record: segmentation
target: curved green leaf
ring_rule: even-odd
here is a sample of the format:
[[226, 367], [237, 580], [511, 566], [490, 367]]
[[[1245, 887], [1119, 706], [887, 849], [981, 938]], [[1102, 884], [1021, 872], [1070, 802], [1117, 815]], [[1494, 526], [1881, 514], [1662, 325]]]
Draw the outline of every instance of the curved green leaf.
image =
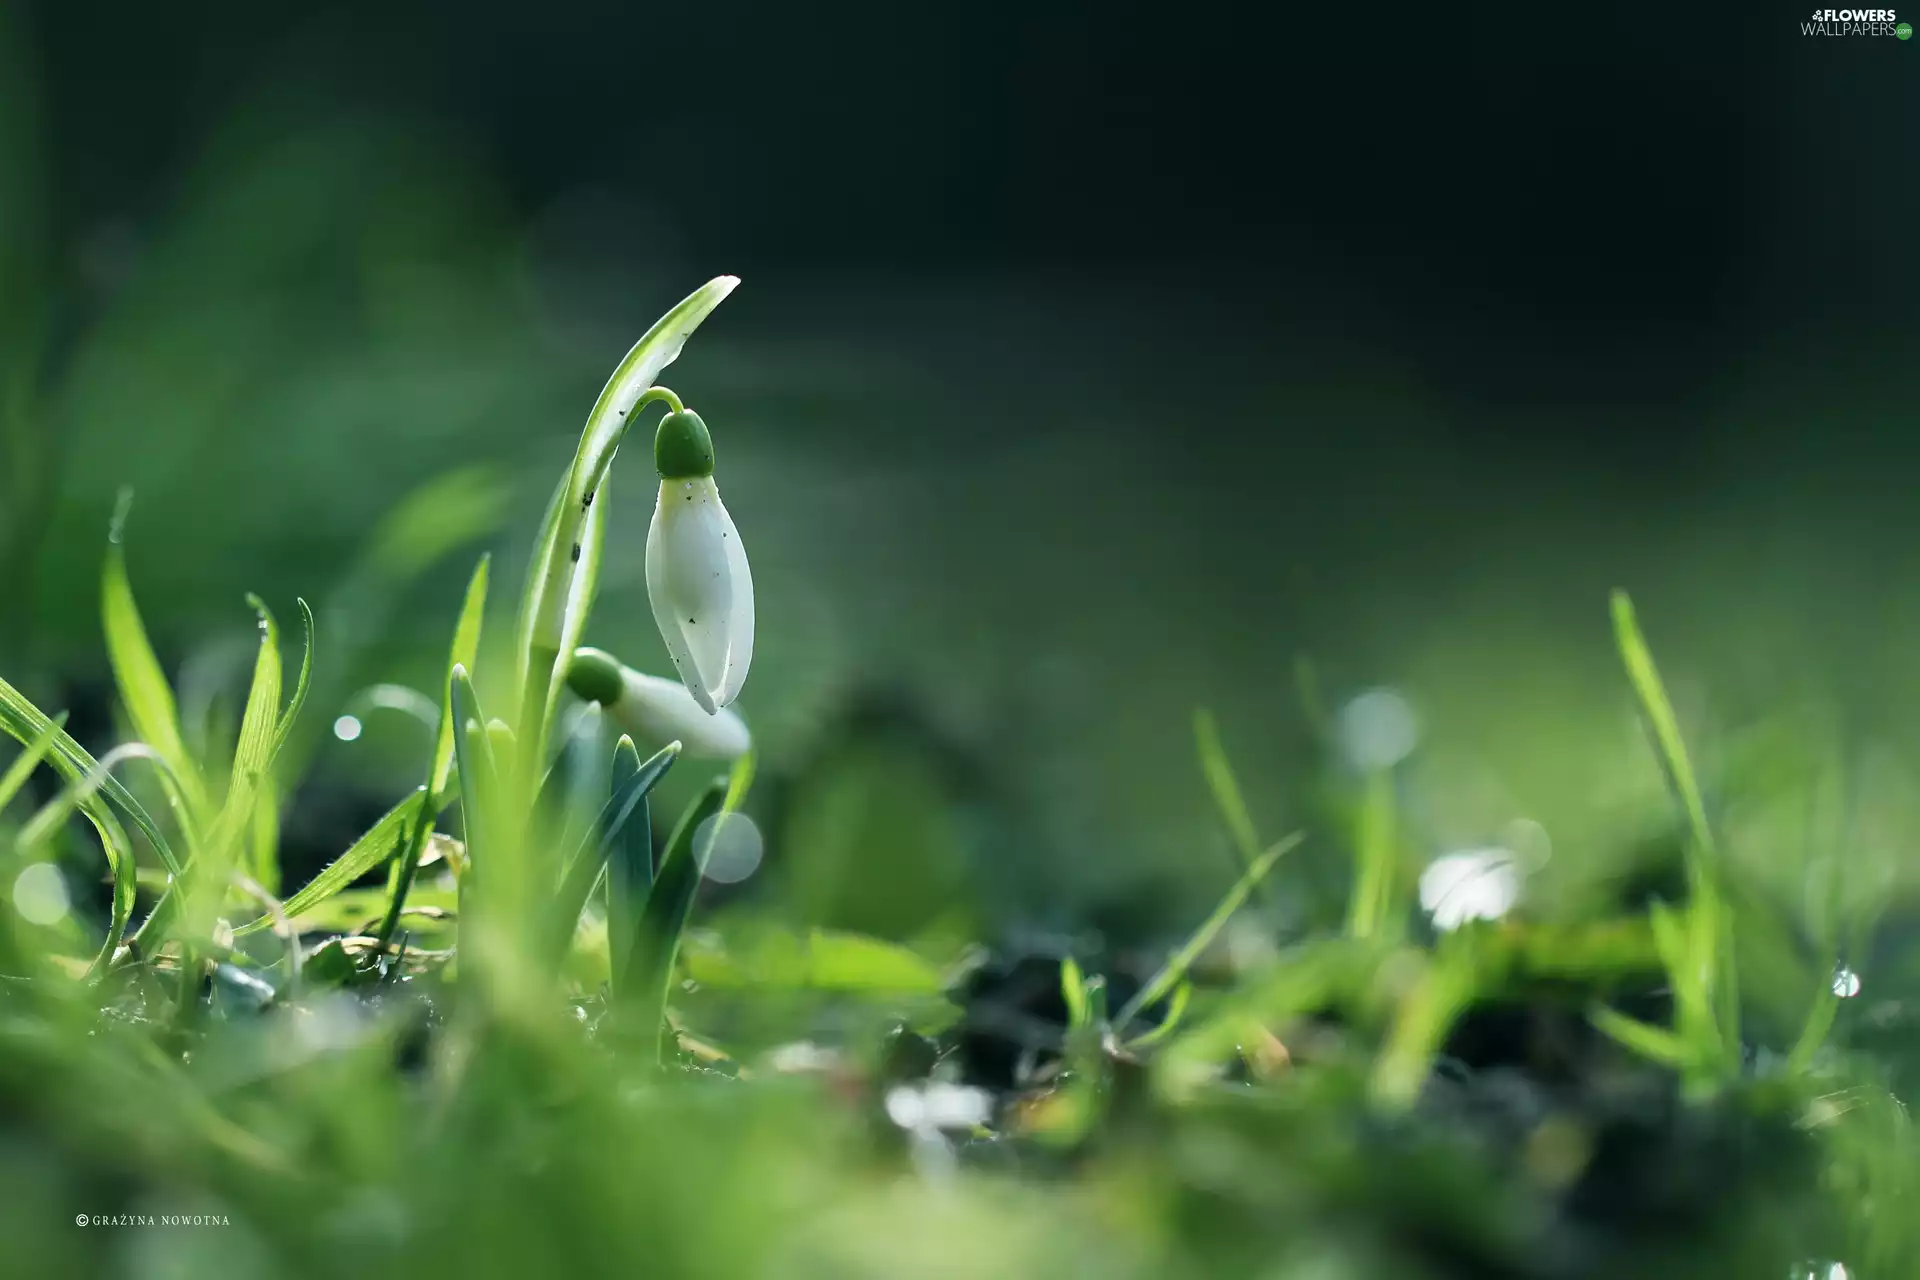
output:
[[657, 1052], [675, 958], [700, 880], [706, 849], [695, 849], [695, 836], [704, 821], [722, 812], [728, 790], [727, 779], [718, 777], [684, 811], [666, 847], [623, 972], [614, 986], [617, 992], [625, 992], [620, 1016], [622, 1025]]
[[0, 777], [0, 810], [4, 810], [22, 788], [34, 770], [53, 748], [55, 736], [63, 727], [68, 714], [64, 711], [51, 719], [48, 724], [21, 752]]
[[169, 682], [151, 646], [126, 570], [124, 545], [120, 540], [125, 515], [124, 500], [121, 512], [117, 513], [102, 576], [102, 623], [111, 667], [120, 697], [136, 736], [156, 750], [179, 780], [191, 822], [197, 826], [208, 818], [206, 790], [197, 766], [186, 747], [179, 726], [177, 707]]
[[[362, 875], [378, 866], [397, 851], [426, 799], [426, 789], [421, 787], [399, 802], [349, 848], [282, 904], [282, 911], [288, 919], [303, 914], [348, 887]], [[274, 922], [272, 915], [263, 915], [235, 929], [235, 935], [250, 934], [270, 927]]]
[[[52, 746], [46, 760], [69, 781], [80, 779], [97, 769], [98, 761], [13, 686], [0, 678], [0, 730], [24, 744], [30, 744], [51, 728]], [[116, 779], [108, 775], [101, 779], [100, 792], [127, 817], [149, 842], [169, 872], [177, 876], [181, 870], [181, 864], [163, 833], [139, 801]]]
[[[581, 435], [574, 460], [550, 506], [531, 557], [515, 630], [517, 676], [523, 688], [521, 707], [543, 718], [559, 654], [572, 565], [571, 552], [593, 499], [592, 488], [604, 474], [606, 461], [619, 444], [629, 413], [665, 367], [678, 357], [688, 337], [740, 282], [736, 277], [721, 275], [690, 294], [651, 327], [619, 363], [597, 399]], [[545, 736], [530, 722], [520, 727], [527, 759], [538, 760]]]

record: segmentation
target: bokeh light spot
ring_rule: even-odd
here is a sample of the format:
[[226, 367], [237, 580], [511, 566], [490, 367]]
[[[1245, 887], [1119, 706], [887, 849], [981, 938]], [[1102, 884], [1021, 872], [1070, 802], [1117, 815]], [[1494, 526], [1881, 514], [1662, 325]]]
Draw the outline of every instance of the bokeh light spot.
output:
[[703, 873], [708, 880], [723, 884], [739, 883], [750, 877], [760, 866], [764, 853], [764, 838], [756, 823], [744, 813], [712, 816], [699, 825], [695, 833], [695, 848], [707, 848]]
[[1360, 694], [1347, 703], [1339, 713], [1338, 734], [1343, 749], [1357, 767], [1369, 771], [1391, 768], [1411, 754], [1418, 740], [1418, 722], [1412, 707], [1397, 691], [1379, 687]]
[[35, 862], [23, 869], [13, 882], [12, 897], [16, 911], [30, 923], [43, 926], [56, 924], [66, 916], [70, 907], [70, 899], [64, 879], [57, 867], [48, 862]]

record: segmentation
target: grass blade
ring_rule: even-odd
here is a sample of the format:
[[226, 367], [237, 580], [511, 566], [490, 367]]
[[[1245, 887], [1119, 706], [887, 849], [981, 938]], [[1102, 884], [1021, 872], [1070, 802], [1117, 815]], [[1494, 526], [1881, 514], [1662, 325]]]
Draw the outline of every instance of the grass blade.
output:
[[1303, 841], [1304, 833], [1296, 832], [1284, 838], [1256, 857], [1203, 923], [1121, 1010], [1114, 1020], [1116, 1031], [1123, 1036], [1128, 1025], [1143, 1010], [1163, 998], [1184, 979], [1187, 972], [1280, 858]]
[[1385, 959], [1401, 952], [1345, 937], [1330, 937], [1298, 945], [1281, 954], [1261, 974], [1242, 981], [1207, 1018], [1177, 1036], [1155, 1056], [1156, 1086], [1168, 1096], [1184, 1096], [1198, 1082], [1212, 1078], [1218, 1063], [1241, 1055], [1241, 1046], [1271, 1029], [1278, 1030], [1297, 1017], [1320, 1008], [1354, 1004], [1364, 1007]]
[[1670, 786], [1687, 818], [1694, 845], [1700, 854], [1710, 856], [1716, 851], [1700, 792], [1673, 709], [1651, 653], [1639, 628], [1631, 600], [1625, 591], [1615, 590], [1611, 601], [1616, 643]]
[[1068, 1026], [1071, 1031], [1078, 1031], [1090, 1025], [1092, 1020], [1092, 1006], [1082, 968], [1070, 954], [1061, 961], [1060, 980], [1062, 996], [1068, 1013]]
[[263, 796], [272, 797], [270, 769], [281, 738], [283, 717], [280, 705], [283, 671], [277, 623], [261, 598], [250, 594], [247, 599], [257, 613], [260, 637], [251, 683], [243, 711], [225, 801], [194, 861], [186, 881], [186, 897], [181, 906], [183, 927], [191, 940], [205, 936], [211, 928], [229, 886], [230, 873], [246, 849], [245, 840], [254, 826], [256, 809]]
[[102, 625], [115, 684], [135, 735], [159, 753], [180, 782], [191, 824], [203, 824], [208, 816], [206, 788], [181, 734], [175, 697], [152, 647], [129, 580], [122, 537], [128, 499], [124, 493], [112, 526], [102, 579]]
[[64, 711], [49, 720], [48, 724], [21, 752], [0, 777], [0, 812], [4, 810], [24, 786], [34, 770], [53, 748], [55, 735], [63, 729], [68, 714]]
[[[290, 919], [309, 911], [348, 887], [356, 880], [394, 854], [425, 803], [425, 787], [416, 790], [393, 807], [349, 848], [282, 904], [282, 914]], [[237, 936], [270, 928], [275, 919], [269, 913], [234, 929]]]
[[682, 815], [668, 843], [617, 990], [627, 992], [621, 1016], [626, 1030], [640, 1037], [651, 1055], [658, 1053], [675, 957], [701, 877], [706, 849], [695, 847], [695, 835], [706, 820], [724, 812], [729, 789], [725, 779], [715, 779]]
[[[110, 753], [80, 776], [70, 778], [60, 793], [32, 816], [22, 828], [16, 841], [16, 853], [24, 860], [35, 858], [38, 846], [43, 843], [78, 810], [87, 818], [100, 840], [114, 886], [107, 934], [89, 971], [91, 976], [103, 975], [124, 937], [135, 903], [137, 871], [133, 849], [125, 831], [100, 793], [112, 778], [111, 770], [123, 759], [143, 754], [165, 767], [154, 750], [142, 744], [130, 744]], [[52, 745], [61, 729], [54, 725], [35, 742]], [[31, 758], [35, 750], [32, 746], [22, 758]], [[29, 770], [20, 772], [22, 781]]]
[[[70, 782], [84, 777], [98, 768], [98, 762], [68, 734], [4, 679], [0, 679], [0, 729], [23, 744], [30, 744], [51, 728], [53, 745], [47, 756], [48, 763]], [[182, 865], [164, 835], [140, 802], [116, 779], [108, 775], [100, 782], [100, 792], [142, 833], [171, 874], [179, 876]]]
[[1709, 1047], [1704, 1030], [1697, 1038], [1699, 1052], [1711, 1051], [1722, 1069], [1737, 1069], [1740, 1007], [1731, 910], [1720, 889], [1717, 849], [1698, 785], [1670, 700], [1640, 629], [1631, 600], [1624, 591], [1615, 590], [1611, 600], [1616, 642], [1670, 787], [1685, 814], [1689, 830], [1687, 861], [1690, 898], [1688, 906], [1689, 974], [1685, 980], [1699, 990], [1706, 974], [1699, 999], [1715, 1043]]
[[[662, 749], [613, 786], [609, 798], [592, 829], [582, 841], [562, 879], [553, 928], [556, 955], [563, 956], [596, 881], [613, 852], [623, 844], [629, 830], [633, 830], [637, 841], [651, 841], [642, 829], [649, 821], [648, 795], [671, 767], [681, 751], [677, 742]], [[629, 937], [623, 950], [632, 945]]]
[[1167, 1014], [1160, 1023], [1148, 1031], [1126, 1042], [1126, 1048], [1135, 1052], [1153, 1047], [1168, 1038], [1177, 1028], [1187, 1009], [1193, 990], [1191, 982], [1183, 979], [1174, 988], [1170, 997]]
[[[640, 915], [653, 884], [652, 843], [650, 806], [645, 797], [619, 828], [608, 866], [607, 915], [608, 919], [610, 974], [617, 980], [623, 976]], [[642, 762], [632, 738], [623, 734], [615, 746], [611, 770], [611, 794], [618, 795], [642, 769]]]
[[455, 671], [472, 670], [476, 663], [490, 579], [490, 556], [482, 555], [471, 576], [456, 625], [443, 688], [442, 711], [435, 744], [429, 787], [436, 798], [446, 790], [454, 762], [455, 744], [455, 724], [452, 690]]
[[1835, 979], [1830, 975], [1809, 1011], [1800, 1034], [1788, 1056], [1786, 1070], [1791, 1075], [1803, 1075], [1811, 1066], [1815, 1057], [1830, 1031], [1835, 1020], [1841, 996]]
[[255, 785], [270, 765], [282, 718], [279, 703], [283, 677], [283, 668], [276, 621], [260, 597], [249, 595], [248, 602], [256, 611], [261, 637], [233, 760], [232, 786]]
[[280, 834], [280, 792], [270, 774], [260, 785], [246, 834], [245, 861], [256, 884], [269, 894], [277, 896], [281, 889], [278, 850]]
[[1694, 1058], [1686, 1041], [1681, 1037], [1662, 1028], [1634, 1019], [1603, 1005], [1592, 1008], [1589, 1015], [1593, 1025], [1618, 1043], [1648, 1059], [1683, 1073], [1694, 1065]]
[[1256, 829], [1220, 737], [1216, 721], [1210, 710], [1201, 707], [1194, 712], [1194, 731], [1197, 751], [1208, 788], [1236, 849], [1240, 868], [1244, 871], [1260, 856], [1261, 846]]
[[134, 851], [125, 831], [109, 809], [103, 805], [83, 805], [83, 812], [100, 838], [114, 880], [108, 931], [89, 971], [90, 977], [98, 978], [104, 975], [112, 962], [129, 925], [136, 898], [136, 868]]
[[1370, 1082], [1370, 1095], [1376, 1104], [1394, 1111], [1414, 1105], [1430, 1076], [1433, 1063], [1455, 1021], [1471, 1003], [1481, 980], [1473, 932], [1449, 934], [1399, 1004], [1389, 1035], [1378, 1056]]
[[288, 739], [305, 701], [310, 687], [314, 657], [315, 622], [313, 612], [305, 599], [296, 597], [296, 604], [301, 613], [303, 621], [304, 642], [302, 662], [296, 680], [294, 691], [276, 726], [270, 760], [276, 758]]
[[477, 869], [482, 863], [482, 850], [491, 852], [489, 825], [497, 782], [495, 764], [478, 700], [464, 664], [455, 664], [449, 682], [449, 702], [453, 712], [455, 761], [460, 780], [463, 831], [468, 857], [462, 880], [462, 919], [466, 919], [466, 898], [477, 881]]
[[1362, 939], [1375, 937], [1394, 920], [1393, 909], [1398, 868], [1395, 833], [1395, 798], [1392, 772], [1377, 769], [1368, 774], [1364, 783], [1355, 839], [1355, 878], [1349, 906], [1348, 933]]
[[427, 802], [423, 805], [390, 878], [389, 905], [376, 935], [383, 949], [389, 944], [403, 913], [421, 857], [434, 830], [434, 819], [447, 802], [455, 755], [454, 715], [452, 685], [454, 671], [468, 669], [476, 662], [490, 575], [490, 555], [482, 555], [471, 574], [450, 647], [434, 746], [428, 769]]

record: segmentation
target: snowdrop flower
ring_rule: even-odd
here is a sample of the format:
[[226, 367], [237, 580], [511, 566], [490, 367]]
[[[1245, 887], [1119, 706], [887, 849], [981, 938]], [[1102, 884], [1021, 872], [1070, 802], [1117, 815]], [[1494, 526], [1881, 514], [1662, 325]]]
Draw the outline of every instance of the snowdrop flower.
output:
[[901, 1085], [891, 1088], [885, 1096], [886, 1116], [908, 1136], [912, 1158], [921, 1175], [931, 1181], [949, 1180], [956, 1172], [956, 1158], [943, 1130], [969, 1130], [985, 1124], [992, 1117], [992, 1097], [981, 1089], [929, 1080], [922, 1085]]
[[885, 1098], [885, 1107], [890, 1120], [900, 1128], [913, 1132], [933, 1133], [943, 1129], [969, 1129], [986, 1124], [992, 1113], [991, 1096], [982, 1089], [929, 1080], [922, 1085], [899, 1085], [889, 1090]]
[[681, 683], [632, 670], [607, 653], [593, 648], [577, 649], [566, 676], [573, 691], [583, 699], [599, 703], [614, 721], [637, 739], [660, 745], [678, 740], [687, 756], [731, 760], [746, 754], [752, 743], [746, 722], [729, 708], [709, 713]]
[[754, 602], [751, 575], [739, 535], [723, 504], [713, 478], [714, 454], [709, 431], [697, 414], [683, 409], [663, 417], [655, 438], [655, 463], [662, 482], [646, 547], [646, 579], [656, 622], [686, 689], [702, 709], [710, 713], [734, 701], [746, 679], [754, 642]]
[[1420, 906], [1430, 914], [1434, 927], [1444, 931], [1454, 929], [1472, 920], [1492, 920], [1501, 918], [1517, 904], [1522, 892], [1522, 873], [1512, 852], [1502, 848], [1482, 848], [1438, 857], [1423, 870], [1419, 883]]

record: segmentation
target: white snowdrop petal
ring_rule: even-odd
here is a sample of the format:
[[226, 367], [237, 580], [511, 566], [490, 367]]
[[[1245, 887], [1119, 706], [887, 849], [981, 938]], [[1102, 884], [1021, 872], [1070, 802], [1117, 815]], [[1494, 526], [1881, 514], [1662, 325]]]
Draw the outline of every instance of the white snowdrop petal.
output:
[[755, 604], [752, 577], [742, 541], [716, 490], [713, 501], [721, 521], [724, 551], [732, 594], [732, 602], [725, 673], [713, 699], [718, 706], [725, 707], [738, 696], [746, 680], [753, 653], [755, 634]]
[[1450, 930], [1476, 919], [1499, 919], [1514, 907], [1522, 894], [1521, 875], [1514, 856], [1506, 849], [1492, 848], [1462, 851], [1437, 858], [1423, 870], [1419, 883], [1419, 900], [1437, 929]]
[[710, 697], [720, 688], [726, 672], [733, 604], [733, 592], [725, 549], [724, 518], [714, 484], [709, 478], [676, 480], [663, 487], [660, 501], [664, 603], [671, 610], [695, 665], [695, 675]]
[[678, 739], [689, 756], [730, 760], [745, 754], [752, 742], [746, 722], [734, 711], [723, 709], [709, 714], [682, 683], [630, 670], [623, 673], [623, 687], [620, 701], [611, 711], [617, 721], [632, 734], [657, 745]]
[[676, 621], [676, 611], [668, 605], [667, 575], [665, 569], [665, 537], [662, 514], [670, 497], [671, 482], [663, 482], [648, 538], [645, 559], [649, 599], [657, 626], [685, 688], [703, 710], [710, 712], [715, 709], [711, 698], [701, 681], [681, 627]]

